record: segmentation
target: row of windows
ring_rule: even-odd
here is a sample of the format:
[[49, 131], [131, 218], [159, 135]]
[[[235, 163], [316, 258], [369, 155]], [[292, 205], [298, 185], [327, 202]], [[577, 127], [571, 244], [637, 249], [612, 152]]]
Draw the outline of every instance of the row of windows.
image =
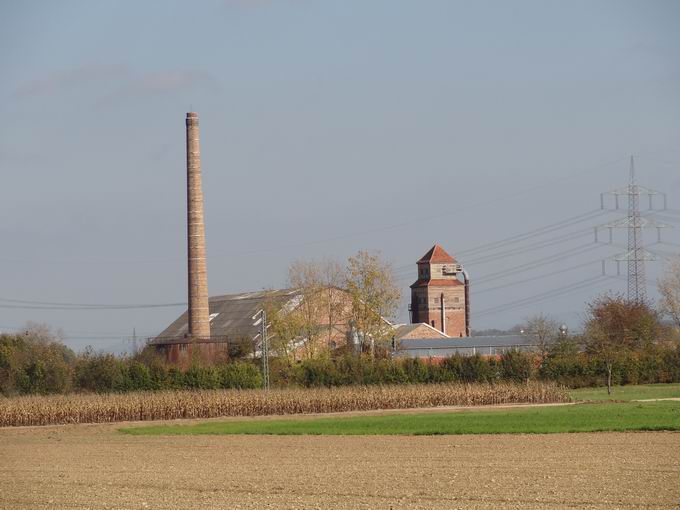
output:
[[[424, 297], [419, 297], [418, 299], [418, 303], [421, 304], [426, 304], [428, 300]], [[458, 303], [460, 302], [460, 298], [458, 297], [454, 297], [453, 300], [454, 303]], [[439, 304], [440, 300], [440, 298], [436, 297], [434, 299], [434, 304]]]
[[[455, 267], [449, 266], [441, 266], [441, 274], [445, 276], [455, 274]], [[419, 278], [429, 278], [429, 267], [419, 267]]]

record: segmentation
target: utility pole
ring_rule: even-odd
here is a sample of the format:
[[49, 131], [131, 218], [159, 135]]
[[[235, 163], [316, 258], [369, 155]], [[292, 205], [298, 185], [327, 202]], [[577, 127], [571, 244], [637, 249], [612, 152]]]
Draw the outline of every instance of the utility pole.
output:
[[259, 324], [260, 325], [261, 349], [262, 368], [263, 378], [263, 387], [266, 391], [270, 389], [270, 380], [269, 357], [269, 350], [267, 330], [268, 326], [267, 322], [266, 311], [262, 309], [251, 318], [256, 321], [252, 324], [255, 326]]
[[[627, 261], [627, 300], [632, 303], [643, 303], [647, 302], [645, 270], [645, 261], [656, 261], [656, 256], [643, 248], [643, 228], [656, 228], [658, 241], [662, 238], [660, 229], [669, 226], [657, 222], [650, 218], [642, 216], [640, 212], [640, 197], [643, 195], [648, 197], [649, 205], [648, 210], [653, 210], [653, 197], [658, 194], [663, 200], [663, 210], [667, 209], [666, 194], [652, 189], [641, 186], [636, 182], [633, 156], [630, 156], [630, 174], [628, 186], [616, 190], [601, 194], [601, 208], [605, 209], [604, 194], [615, 196], [615, 210], [619, 209], [619, 196], [628, 197], [628, 209], [625, 217], [602, 226], [609, 229], [609, 243], [612, 243], [612, 228], [627, 228], [628, 239], [627, 252], [614, 256], [617, 266], [617, 273], [620, 272], [620, 262]], [[597, 242], [597, 229], [601, 227], [596, 227], [595, 234]], [[603, 260], [603, 274], [605, 272]]]

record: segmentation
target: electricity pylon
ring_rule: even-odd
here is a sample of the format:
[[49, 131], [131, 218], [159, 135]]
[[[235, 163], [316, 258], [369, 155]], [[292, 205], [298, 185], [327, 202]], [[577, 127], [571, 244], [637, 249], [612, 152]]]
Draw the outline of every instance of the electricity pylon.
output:
[[630, 156], [630, 177], [628, 185], [622, 188], [601, 194], [601, 208], [604, 209], [604, 194], [615, 196], [615, 209], [619, 210], [619, 197], [624, 196], [628, 198], [628, 208], [626, 217], [609, 223], [603, 226], [609, 228], [611, 244], [613, 228], [627, 228], [628, 240], [627, 252], [615, 256], [614, 259], [617, 263], [617, 270], [621, 261], [627, 262], [627, 297], [629, 302], [638, 303], [644, 303], [647, 299], [646, 291], [645, 262], [656, 260], [656, 256], [643, 248], [643, 228], [656, 228], [659, 242], [661, 236], [660, 229], [668, 226], [647, 217], [643, 217], [640, 212], [640, 199], [642, 195], [647, 196], [649, 201], [649, 210], [653, 210], [653, 197], [657, 195], [663, 198], [663, 211], [667, 206], [666, 194], [640, 185], [636, 182], [633, 156]]

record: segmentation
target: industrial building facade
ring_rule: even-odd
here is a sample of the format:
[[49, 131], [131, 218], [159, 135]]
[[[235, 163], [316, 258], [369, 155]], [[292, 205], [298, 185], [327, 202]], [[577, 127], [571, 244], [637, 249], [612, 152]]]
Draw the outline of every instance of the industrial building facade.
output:
[[[191, 111], [186, 116], [187, 247], [188, 277], [188, 310], [150, 342], [169, 362], [184, 366], [196, 360], [211, 362], [228, 359], [235, 344], [247, 342], [252, 346], [252, 355], [257, 357], [257, 342], [258, 332], [252, 317], [267, 306], [274, 306], [291, 313], [314, 297], [304, 296], [296, 289], [209, 297], [207, 271], [198, 115]], [[411, 285], [410, 326], [395, 327], [394, 343], [400, 340], [415, 342], [418, 338], [441, 339], [466, 337], [470, 334], [469, 315], [469, 280], [461, 265], [439, 245], [435, 245], [417, 262], [418, 280]], [[358, 335], [347, 313], [343, 313], [344, 319], [328, 325], [320, 317], [319, 326], [327, 330], [325, 348], [330, 351], [343, 347], [356, 348]], [[306, 349], [307, 357], [316, 346], [311, 346], [308, 338], [291, 339], [292, 349]], [[329, 288], [340, 300], [340, 308], [346, 312], [350, 305], [350, 298], [343, 289]], [[389, 328], [393, 326], [383, 319]]]
[[[469, 336], [469, 310], [468, 306], [469, 282], [460, 264], [439, 245], [435, 245], [417, 262], [418, 272], [418, 280], [411, 285], [411, 303], [409, 307], [411, 318], [411, 324], [424, 323], [440, 331], [449, 337], [464, 337]], [[459, 280], [461, 275], [465, 281]]]

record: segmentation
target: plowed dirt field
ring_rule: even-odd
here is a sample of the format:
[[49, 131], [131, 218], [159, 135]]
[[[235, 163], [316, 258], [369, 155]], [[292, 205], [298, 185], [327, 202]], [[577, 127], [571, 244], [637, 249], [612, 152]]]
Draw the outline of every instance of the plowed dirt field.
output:
[[680, 508], [680, 433], [588, 433], [578, 434], [408, 437], [386, 436], [321, 437], [317, 436], [229, 436], [133, 437], [116, 433], [117, 425], [83, 425], [34, 428], [0, 429], [0, 509], [78, 508], [87, 509], [122, 508], [202, 509], [221, 508], [335, 508], [340, 509], [371, 508], [542, 508]]

